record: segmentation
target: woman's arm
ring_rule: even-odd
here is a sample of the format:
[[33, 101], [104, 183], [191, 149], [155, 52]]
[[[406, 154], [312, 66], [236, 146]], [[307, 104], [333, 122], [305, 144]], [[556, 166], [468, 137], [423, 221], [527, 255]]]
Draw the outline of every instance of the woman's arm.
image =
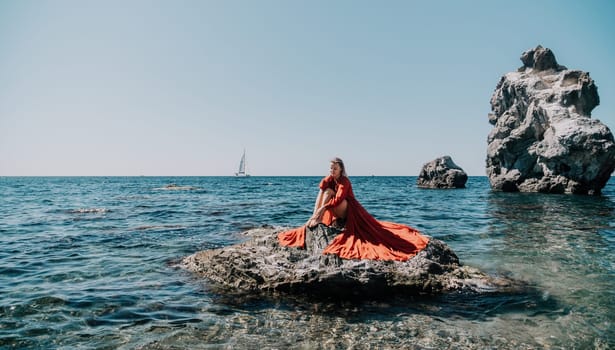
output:
[[331, 187], [332, 183], [332, 179], [329, 175], [321, 180], [319, 187], [319, 192], [316, 198], [313, 211], [313, 215], [309, 218], [306, 224], [308, 227], [312, 227], [318, 224], [322, 215], [323, 214], [319, 214], [319, 208], [324, 204], [325, 200], [325, 190]]
[[318, 194], [315, 203], [314, 207], [313, 214], [308, 220], [306, 224], [309, 228], [316, 226], [320, 221], [320, 219], [322, 215], [319, 211], [319, 209], [322, 205], [323, 200], [324, 198], [324, 194], [325, 192], [321, 189]]
[[318, 210], [322, 205], [324, 195], [324, 191], [321, 189], [318, 194], [316, 199], [313, 211], [313, 216], [315, 215]]

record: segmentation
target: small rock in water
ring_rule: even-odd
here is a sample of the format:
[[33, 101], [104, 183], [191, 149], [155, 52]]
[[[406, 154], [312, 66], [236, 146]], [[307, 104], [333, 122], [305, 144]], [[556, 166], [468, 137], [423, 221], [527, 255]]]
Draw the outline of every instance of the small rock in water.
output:
[[443, 156], [423, 165], [422, 169], [417, 179], [417, 186], [423, 188], [443, 189], [456, 188], [465, 188], [468, 177], [464, 170], [453, 162], [450, 156]]

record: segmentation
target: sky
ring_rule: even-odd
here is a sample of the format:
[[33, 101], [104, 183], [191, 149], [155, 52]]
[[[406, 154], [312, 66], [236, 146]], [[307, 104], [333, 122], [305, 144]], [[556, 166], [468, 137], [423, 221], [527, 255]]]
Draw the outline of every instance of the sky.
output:
[[538, 45], [552, 49], [559, 64], [589, 72], [598, 87], [600, 103], [591, 116], [615, 128], [615, 1], [600, 1], [410, 1], [312, 0], [138, 1], [0, 0], [0, 176], [233, 176], [245, 148], [249, 173], [255, 176], [312, 176], [328, 174], [329, 160], [336, 155], [344, 160], [349, 175], [416, 176], [426, 162], [447, 154], [471, 176], [484, 176], [489, 125], [490, 99], [501, 76], [520, 67], [521, 53]]

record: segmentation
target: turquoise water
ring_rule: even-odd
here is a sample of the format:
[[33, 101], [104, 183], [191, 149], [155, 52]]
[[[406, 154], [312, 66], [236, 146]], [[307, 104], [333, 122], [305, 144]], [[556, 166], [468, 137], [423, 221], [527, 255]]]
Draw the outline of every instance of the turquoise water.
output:
[[174, 266], [175, 261], [196, 251], [219, 247], [242, 241], [241, 231], [265, 225], [299, 226], [310, 216], [319, 177], [109, 177], [81, 177], [0, 178], [0, 348], [95, 349], [272, 348], [615, 348], [615, 182], [609, 182], [602, 197], [491, 192], [486, 177], [471, 177], [465, 190], [417, 190], [414, 177], [351, 177], [356, 197], [377, 219], [407, 223], [451, 245], [463, 263], [493, 273], [523, 280], [533, 287], [526, 294], [474, 296], [456, 294], [429, 298], [404, 298], [384, 300], [316, 301], [286, 297], [254, 298], [227, 296], [213, 291], [207, 283]]

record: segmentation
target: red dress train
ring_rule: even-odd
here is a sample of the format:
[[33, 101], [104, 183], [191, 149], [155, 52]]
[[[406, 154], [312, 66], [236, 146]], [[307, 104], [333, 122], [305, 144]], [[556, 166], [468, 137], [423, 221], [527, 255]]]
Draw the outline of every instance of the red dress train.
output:
[[[330, 209], [337, 206], [345, 199], [348, 205], [345, 229], [324, 249], [323, 254], [335, 254], [345, 259], [361, 259], [405, 261], [411, 258], [426, 247], [429, 239], [417, 230], [406, 225], [377, 220], [367, 212], [355, 198], [348, 178], [343, 176], [337, 181], [331, 176], [327, 176], [321, 182], [319, 187], [323, 190], [330, 188], [334, 190], [336, 195], [325, 206], [326, 210], [322, 220], [324, 224], [329, 225], [335, 220]], [[306, 225], [280, 233], [278, 238], [280, 245], [303, 248], [305, 244]]]

